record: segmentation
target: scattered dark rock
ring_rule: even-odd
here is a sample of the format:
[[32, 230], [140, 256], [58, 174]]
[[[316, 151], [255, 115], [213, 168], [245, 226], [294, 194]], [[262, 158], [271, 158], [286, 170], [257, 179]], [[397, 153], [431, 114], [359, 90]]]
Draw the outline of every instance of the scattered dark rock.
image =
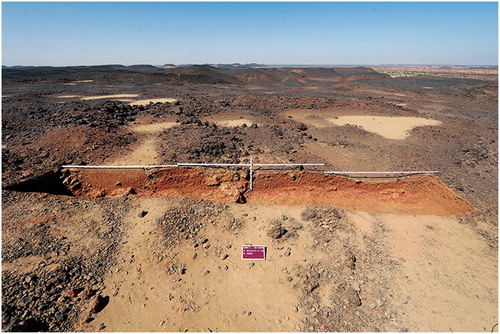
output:
[[348, 286], [345, 290], [345, 294], [347, 302], [352, 305], [356, 306], [360, 306], [362, 305], [361, 300], [357, 292], [353, 289], [349, 287]]
[[271, 238], [275, 239], [279, 239], [283, 237], [288, 231], [288, 230], [279, 223], [277, 223], [269, 230], [268, 234]]
[[90, 299], [90, 298], [97, 292], [89, 288], [85, 288], [83, 291], [78, 294], [78, 297], [84, 300]]
[[81, 288], [75, 288], [64, 291], [61, 295], [64, 297], [67, 297], [74, 298], [78, 296], [83, 289]]
[[92, 314], [100, 312], [109, 302], [109, 298], [108, 296], [104, 297], [100, 295], [94, 295], [89, 301], [88, 309], [87, 310], [89, 314]]

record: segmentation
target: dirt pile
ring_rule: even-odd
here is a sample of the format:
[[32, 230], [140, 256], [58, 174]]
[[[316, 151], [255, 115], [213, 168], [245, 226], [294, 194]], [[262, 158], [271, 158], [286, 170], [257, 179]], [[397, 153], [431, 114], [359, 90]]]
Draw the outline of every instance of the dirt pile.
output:
[[[111, 148], [117, 149], [125, 147], [136, 140], [131, 134], [122, 130], [111, 132], [97, 128], [89, 128], [85, 126], [78, 126], [70, 128], [58, 128], [49, 130], [32, 143], [28, 141], [22, 146], [22, 142], [2, 149], [2, 182], [4, 187], [20, 182], [27, 181], [31, 179], [43, 178], [64, 164], [75, 164], [100, 163], [112, 155]], [[28, 139], [21, 139], [22, 132], [16, 135], [17, 139], [23, 141]]]
[[[248, 145], [244, 142], [249, 139], [244, 133], [237, 128], [229, 128], [219, 127], [213, 123], [205, 122], [204, 123], [199, 120], [191, 120], [185, 122], [179, 126], [174, 127], [167, 130], [162, 133], [160, 151], [164, 161], [200, 162], [239, 163], [241, 157], [248, 156]], [[193, 140], [180, 142], [178, 138], [182, 135], [187, 135]]]
[[117, 149], [125, 147], [134, 142], [136, 138], [124, 127], [129, 123], [134, 121], [137, 115], [144, 107], [133, 107], [123, 103], [108, 101], [93, 103], [74, 102], [67, 106], [47, 101], [45, 97], [35, 99], [39, 102], [32, 105], [22, 103], [18, 104], [5, 103], [2, 114], [2, 135], [3, 139], [2, 156], [2, 181], [4, 185], [47, 173], [63, 164], [73, 163], [77, 164], [101, 162], [110, 156], [109, 148]]

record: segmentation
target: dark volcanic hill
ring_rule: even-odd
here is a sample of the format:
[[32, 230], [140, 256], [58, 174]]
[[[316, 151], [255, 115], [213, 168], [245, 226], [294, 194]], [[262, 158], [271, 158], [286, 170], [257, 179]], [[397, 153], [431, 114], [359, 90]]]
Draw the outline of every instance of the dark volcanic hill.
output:
[[3, 67], [2, 76], [4, 81], [43, 81], [48, 79], [73, 80], [80, 78], [82, 74], [87, 74], [90, 79], [97, 79], [112, 75], [116, 78], [138, 77], [149, 74], [155, 74], [172, 84], [243, 84], [247, 83], [254, 84], [279, 84], [289, 86], [316, 85], [330, 85], [346, 80], [391, 78], [387, 75], [379, 73], [370, 68], [365, 67], [341, 68], [281, 68], [244, 66], [228, 67], [218, 67], [207, 65], [195, 65], [183, 67], [168, 66], [162, 67], [141, 64], [128, 66], [118, 65], [83, 66], [53, 67], [48, 66], [32, 67]]

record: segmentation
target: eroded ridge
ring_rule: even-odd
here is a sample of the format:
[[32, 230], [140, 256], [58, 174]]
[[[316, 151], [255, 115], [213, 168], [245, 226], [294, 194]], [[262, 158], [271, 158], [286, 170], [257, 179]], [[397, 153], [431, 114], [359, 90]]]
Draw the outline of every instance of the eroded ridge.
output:
[[[240, 203], [284, 205], [329, 205], [359, 211], [400, 214], [447, 215], [463, 214], [472, 211], [472, 207], [435, 176], [426, 174], [409, 176], [388, 181], [361, 181], [346, 177], [304, 171], [282, 172], [257, 171], [254, 175], [254, 188], [250, 191], [248, 170], [231, 170], [215, 168], [183, 167], [174, 167], [160, 170], [76, 170], [65, 169], [59, 176], [59, 185], [54, 188], [54, 178], [45, 192], [58, 188], [58, 194], [69, 194], [79, 197], [133, 197], [166, 196], [197, 198]], [[29, 183], [16, 186], [23, 191], [43, 191], [43, 186], [31, 180]], [[30, 190], [29, 185], [37, 186]], [[68, 190], [63, 193], [60, 189]]]

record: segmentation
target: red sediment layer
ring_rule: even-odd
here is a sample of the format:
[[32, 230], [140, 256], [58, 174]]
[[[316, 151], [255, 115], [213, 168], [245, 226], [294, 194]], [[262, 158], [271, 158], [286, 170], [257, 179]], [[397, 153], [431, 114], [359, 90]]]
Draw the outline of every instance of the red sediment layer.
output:
[[209, 168], [179, 167], [154, 171], [134, 170], [84, 170], [68, 172], [64, 181], [75, 196], [92, 197], [159, 196], [179, 196], [233, 202], [256, 204], [291, 205], [330, 205], [353, 210], [383, 213], [437, 215], [449, 215], [462, 214], [472, 211], [472, 207], [433, 175], [416, 175], [389, 181], [357, 181], [350, 178], [310, 172], [269, 172], [259, 171], [254, 174], [254, 189], [250, 192], [247, 171], [237, 171]]

